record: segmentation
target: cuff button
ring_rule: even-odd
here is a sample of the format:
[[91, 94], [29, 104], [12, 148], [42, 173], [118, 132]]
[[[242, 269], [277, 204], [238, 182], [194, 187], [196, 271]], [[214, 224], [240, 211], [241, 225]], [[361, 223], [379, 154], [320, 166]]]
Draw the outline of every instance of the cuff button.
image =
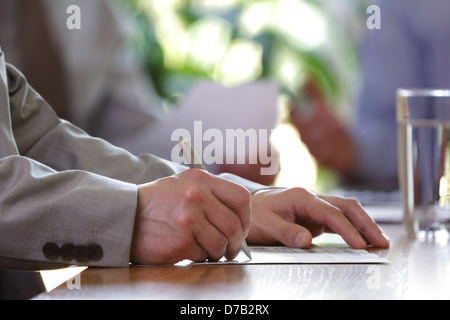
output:
[[87, 246], [83, 245], [78, 245], [73, 248], [73, 257], [79, 262], [83, 262], [88, 260], [89, 251]]
[[62, 245], [60, 249], [60, 255], [64, 261], [69, 261], [73, 259], [74, 257], [73, 250], [75, 245], [67, 243], [63, 245]]
[[103, 256], [103, 252], [102, 248], [98, 245], [94, 245], [96, 244], [92, 245], [89, 245], [88, 248], [89, 253], [88, 256], [89, 260], [94, 261], [99, 261]]
[[52, 260], [56, 259], [59, 255], [60, 249], [58, 245], [56, 243], [52, 242], [49, 242], [44, 245], [42, 250], [44, 255], [47, 259]]

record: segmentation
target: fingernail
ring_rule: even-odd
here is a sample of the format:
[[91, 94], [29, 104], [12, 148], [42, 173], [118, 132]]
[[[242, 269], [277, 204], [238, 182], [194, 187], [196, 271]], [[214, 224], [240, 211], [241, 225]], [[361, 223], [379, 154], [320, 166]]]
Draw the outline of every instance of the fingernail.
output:
[[387, 242], [389, 245], [390, 243], [391, 242], [389, 238], [386, 234], [382, 232], [382, 235]]
[[312, 239], [311, 235], [308, 234], [303, 232], [299, 232], [295, 238], [295, 243], [297, 247], [303, 248], [308, 247], [311, 245]]

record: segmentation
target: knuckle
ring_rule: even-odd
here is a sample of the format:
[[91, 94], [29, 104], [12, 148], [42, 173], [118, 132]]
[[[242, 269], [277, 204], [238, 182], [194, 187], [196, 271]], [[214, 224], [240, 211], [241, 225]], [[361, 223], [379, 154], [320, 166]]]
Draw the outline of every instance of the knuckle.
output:
[[356, 217], [360, 216], [365, 214], [365, 211], [361, 203], [356, 199], [346, 199], [345, 201], [345, 205], [343, 208], [345, 213], [347, 214], [351, 214]]
[[181, 200], [186, 203], [198, 203], [202, 201], [203, 199], [203, 193], [197, 188], [193, 186], [190, 186], [183, 190], [180, 195]]
[[251, 195], [249, 191], [246, 189], [242, 187], [239, 188], [241, 189], [240, 191], [237, 195], [236, 200], [241, 206], [246, 206], [250, 203], [251, 199]]
[[217, 252], [222, 256], [226, 249], [228, 244], [228, 240], [224, 235], [220, 235], [214, 245], [212, 249], [216, 252]]
[[193, 226], [195, 224], [196, 220], [195, 216], [189, 211], [184, 210], [180, 212], [179, 212], [174, 219], [174, 224], [181, 228], [184, 230], [188, 229], [188, 228]]
[[242, 227], [241, 222], [239, 218], [235, 216], [233, 216], [230, 220], [229, 228], [228, 230], [228, 234], [232, 237], [239, 233], [242, 229]]
[[315, 195], [311, 192], [308, 190], [304, 188], [299, 187], [295, 187], [290, 189], [293, 194], [297, 197], [315, 197]]
[[210, 176], [207, 172], [203, 171], [205, 170], [195, 169], [189, 169], [185, 171], [184, 170], [184, 174], [188, 176], [191, 179], [196, 180], [200, 180], [200, 181], [211, 177]]
[[346, 199], [346, 203], [348, 208], [351, 209], [362, 209], [362, 206], [360, 202], [356, 199], [350, 198], [351, 199]]

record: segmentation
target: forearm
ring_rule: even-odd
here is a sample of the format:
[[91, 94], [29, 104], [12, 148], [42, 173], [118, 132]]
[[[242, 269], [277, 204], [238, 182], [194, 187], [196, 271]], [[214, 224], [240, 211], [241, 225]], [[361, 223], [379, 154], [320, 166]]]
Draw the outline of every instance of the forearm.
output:
[[[42, 263], [50, 265], [59, 263], [68, 264], [78, 264], [98, 266], [128, 266], [135, 215], [137, 196], [136, 186], [83, 171], [73, 171], [57, 172], [30, 159], [18, 156], [12, 156], [0, 159], [0, 215], [2, 223], [0, 225], [0, 258], [17, 260], [16, 267], [20, 268], [24, 262], [28, 267]], [[60, 254], [55, 257], [48, 257], [43, 248], [48, 243], [55, 243], [60, 247], [65, 244], [80, 246], [98, 245], [102, 251], [102, 255], [94, 260], [88, 258], [64, 257]]]
[[[2, 155], [0, 162], [0, 214], [2, 221], [0, 228], [0, 262], [7, 260], [15, 267], [62, 263], [101, 266], [127, 266], [129, 261], [136, 209], [137, 193], [137, 185], [185, 171], [186, 167], [166, 161], [148, 154], [137, 157], [122, 149], [115, 147], [103, 140], [91, 137], [81, 130], [69, 123], [59, 119], [48, 104], [30, 87], [18, 71], [11, 67], [8, 71], [11, 118], [14, 137], [10, 143], [17, 145], [18, 154]], [[94, 244], [100, 246], [103, 252], [101, 259], [93, 261], [84, 258], [80, 261], [75, 257], [65, 257], [59, 253], [51, 257], [43, 248], [50, 242], [60, 248], [67, 243], [76, 246], [88, 246]], [[231, 175], [223, 175], [228, 179], [244, 185], [251, 192], [264, 187]]]
[[14, 143], [17, 147], [19, 154], [43, 164], [57, 171], [76, 170], [87, 171], [111, 178], [136, 184], [148, 182], [166, 176], [178, 173], [186, 169], [185, 167], [166, 161], [148, 154], [136, 157], [123, 149], [116, 147], [101, 139], [91, 137], [83, 131], [66, 121], [59, 119], [50, 106], [29, 85], [19, 71], [12, 66], [8, 66], [8, 86], [10, 99], [11, 119], [14, 137]]

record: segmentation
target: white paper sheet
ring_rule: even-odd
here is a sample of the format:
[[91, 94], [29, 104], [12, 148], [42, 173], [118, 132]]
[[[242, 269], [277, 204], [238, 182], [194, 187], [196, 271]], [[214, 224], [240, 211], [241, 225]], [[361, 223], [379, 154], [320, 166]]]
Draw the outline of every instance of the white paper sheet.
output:
[[178, 263], [177, 265], [193, 265], [216, 264], [340, 264], [338, 263], [353, 264], [380, 263], [389, 263], [389, 260], [380, 257], [373, 253], [363, 250], [354, 249], [347, 247], [325, 247], [313, 246], [307, 249], [299, 249], [284, 247], [274, 247], [250, 247], [252, 260], [248, 259], [242, 251], [233, 261], [227, 261], [223, 259], [217, 262], [207, 262], [197, 263], [187, 260]]
[[[278, 87], [275, 82], [268, 80], [259, 80], [254, 82], [232, 87], [227, 87], [218, 83], [204, 81], [196, 83], [181, 101], [174, 111], [142, 132], [140, 136], [132, 141], [127, 141], [127, 149], [135, 153], [140, 153], [147, 149], [153, 154], [166, 159], [171, 159], [171, 152], [178, 142], [172, 140], [172, 136], [177, 129], [186, 129], [190, 135], [189, 140], [191, 140], [198, 153], [202, 154], [204, 148], [211, 142], [203, 136], [207, 130], [212, 129], [220, 131], [225, 139], [227, 130], [234, 130], [241, 129], [245, 131], [249, 129], [256, 130], [266, 130], [270, 133], [279, 123], [281, 112], [278, 100]], [[208, 170], [212, 170], [214, 166], [205, 164]], [[201, 122], [201, 126], [194, 125]], [[179, 139], [175, 135], [174, 139]]]

